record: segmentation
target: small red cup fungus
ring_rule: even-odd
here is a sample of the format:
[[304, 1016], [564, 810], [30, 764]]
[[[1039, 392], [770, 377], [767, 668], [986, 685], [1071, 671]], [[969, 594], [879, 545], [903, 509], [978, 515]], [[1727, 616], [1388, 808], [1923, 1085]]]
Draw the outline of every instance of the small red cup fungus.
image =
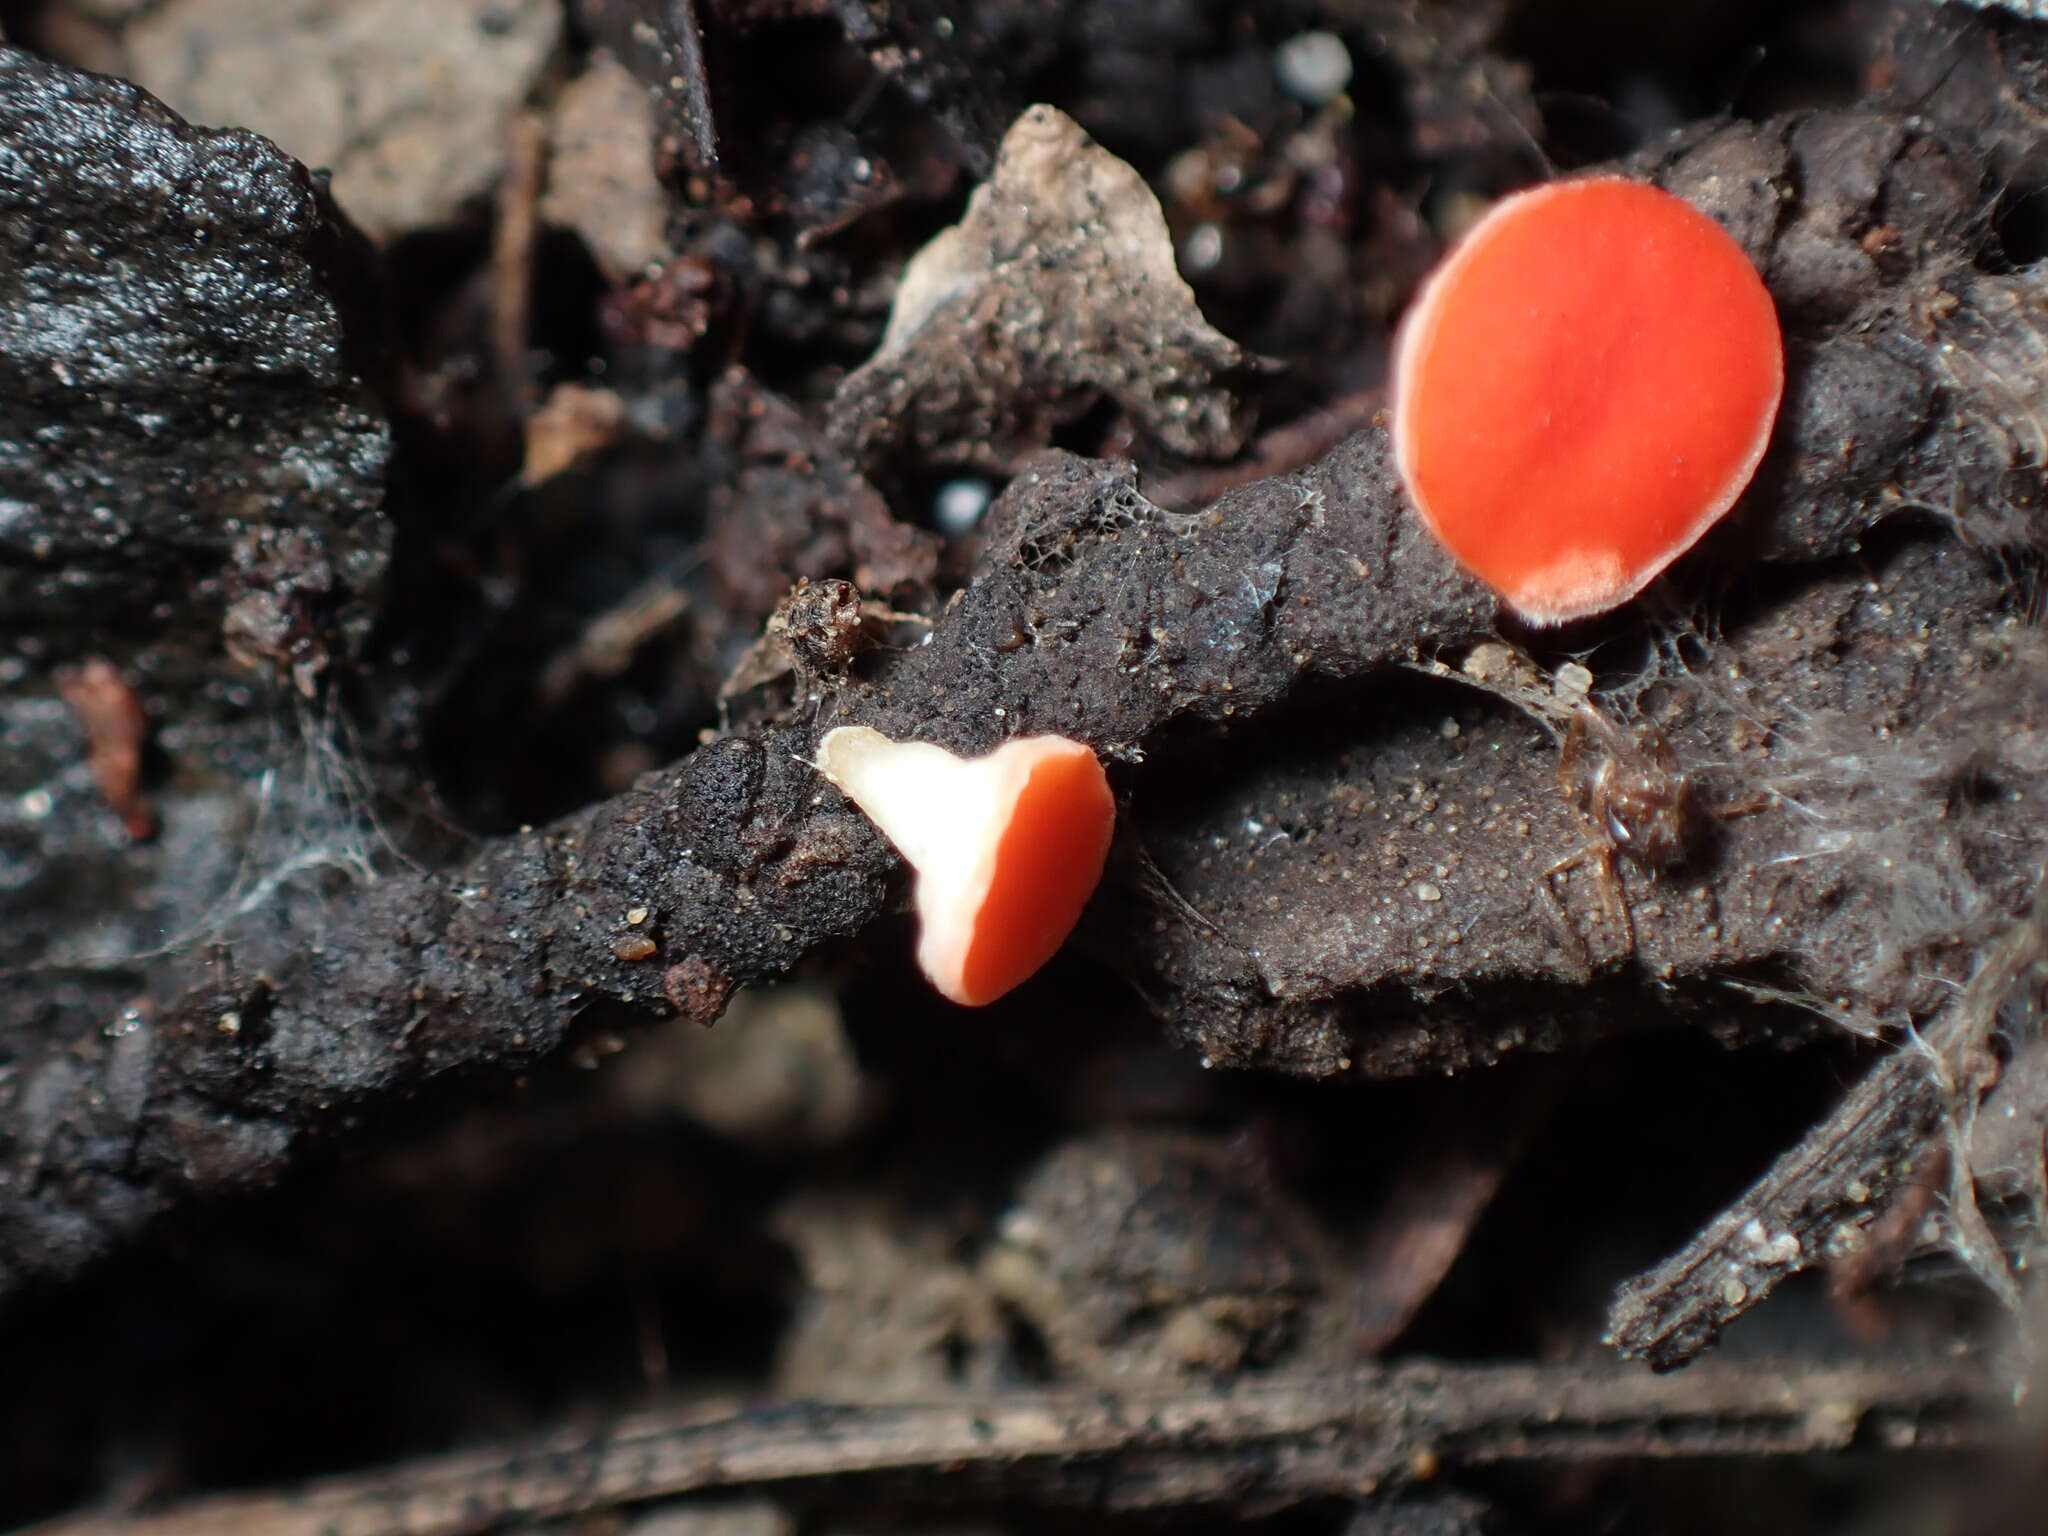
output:
[[1429, 279], [1401, 328], [1395, 365], [1394, 430], [1397, 466], [1424, 521], [1456, 560], [1532, 623], [1559, 623], [1612, 609], [1636, 595], [1729, 509], [1749, 482], [1766, 448], [1783, 389], [1783, 343], [1771, 296], [1743, 249], [1714, 221], [1671, 193], [1622, 178], [1602, 177], [1547, 184], [1503, 200], [1477, 224]]
[[1034, 974], [1064, 942], [1101, 877], [1111, 838], [1115, 804], [1097, 755], [1083, 744], [1049, 734], [1017, 739], [978, 759], [965, 759], [931, 743], [896, 742], [867, 727], [840, 727], [824, 735], [814, 765], [875, 823], [916, 872], [915, 903], [920, 923], [919, 964], [938, 991], [956, 1003], [975, 1007], [995, 1000]]

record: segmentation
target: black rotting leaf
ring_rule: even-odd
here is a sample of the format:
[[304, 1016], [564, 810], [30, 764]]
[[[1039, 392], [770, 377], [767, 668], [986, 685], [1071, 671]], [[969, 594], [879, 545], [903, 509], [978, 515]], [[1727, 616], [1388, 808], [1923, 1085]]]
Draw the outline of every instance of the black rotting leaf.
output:
[[[373, 389], [378, 341], [365, 249], [309, 173], [253, 134], [191, 128], [136, 88], [0, 47], [0, 305], [0, 624], [157, 631], [156, 604], [176, 596], [175, 619], [218, 623], [218, 608], [187, 601], [193, 582], [222, 597], [227, 584], [280, 586], [266, 574], [288, 537], [300, 547], [277, 603], [297, 631], [295, 666], [355, 644], [367, 626], [386, 552], [381, 506], [389, 436]], [[243, 530], [271, 547], [244, 559]]]
[[860, 462], [871, 462], [906, 437], [928, 456], [1001, 468], [1050, 439], [1052, 429], [1106, 395], [1133, 416], [1143, 430], [1177, 453], [1225, 458], [1241, 446], [1245, 421], [1233, 387], [1255, 361], [1205, 320], [1176, 268], [1172, 239], [1156, 197], [1135, 171], [1098, 146], [1067, 115], [1043, 104], [1025, 111], [1005, 136], [991, 179], [976, 191], [961, 222], [938, 235], [907, 264], [878, 353], [841, 386], [829, 422], [834, 439]]

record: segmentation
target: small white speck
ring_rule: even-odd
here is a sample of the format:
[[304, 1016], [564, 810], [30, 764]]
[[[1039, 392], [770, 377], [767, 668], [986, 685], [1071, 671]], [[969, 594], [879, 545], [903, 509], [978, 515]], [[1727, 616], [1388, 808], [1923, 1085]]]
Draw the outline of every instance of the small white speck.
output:
[[1354, 65], [1349, 51], [1341, 39], [1329, 31], [1311, 30], [1296, 34], [1279, 45], [1274, 54], [1275, 73], [1280, 84], [1292, 96], [1310, 106], [1321, 106], [1342, 93], [1351, 81]]
[[931, 512], [933, 523], [940, 532], [950, 537], [961, 537], [973, 531], [992, 500], [993, 488], [989, 482], [977, 477], [961, 477], [944, 482], [935, 494]]

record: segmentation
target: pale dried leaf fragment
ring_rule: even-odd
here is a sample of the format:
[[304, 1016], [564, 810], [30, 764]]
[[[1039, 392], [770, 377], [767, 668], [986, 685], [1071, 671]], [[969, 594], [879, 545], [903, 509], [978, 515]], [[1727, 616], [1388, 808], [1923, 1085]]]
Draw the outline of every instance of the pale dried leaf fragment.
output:
[[541, 210], [544, 220], [576, 231], [613, 284], [627, 284], [673, 256], [666, 235], [668, 201], [655, 170], [652, 147], [657, 131], [654, 106], [641, 82], [608, 52], [593, 51], [588, 67], [561, 90], [549, 126], [549, 171]]
[[569, 381], [556, 385], [526, 422], [524, 464], [519, 478], [522, 486], [535, 486], [582, 463], [617, 442], [626, 427], [626, 406], [616, 391]]
[[976, 191], [961, 222], [933, 239], [906, 267], [881, 347], [870, 361], [844, 381], [832, 405], [828, 427], [834, 440], [861, 461], [904, 438], [932, 457], [1004, 469], [1049, 439], [1053, 427], [1108, 395], [1163, 446], [1179, 454], [1227, 458], [1243, 444], [1246, 423], [1229, 377], [1255, 368], [1258, 361], [1208, 323], [1175, 265], [1172, 238], [1157, 199], [1135, 170], [1094, 143], [1073, 120], [1049, 105], [1028, 108], [1005, 135], [991, 179]]
[[333, 195], [355, 222], [379, 240], [452, 219], [463, 202], [488, 191], [504, 165], [507, 133], [563, 36], [563, 8], [549, 0], [445, 0], [435, 6], [397, 0], [171, 0], [131, 24], [123, 34], [131, 78], [195, 123], [253, 128], [308, 165], [331, 170]]

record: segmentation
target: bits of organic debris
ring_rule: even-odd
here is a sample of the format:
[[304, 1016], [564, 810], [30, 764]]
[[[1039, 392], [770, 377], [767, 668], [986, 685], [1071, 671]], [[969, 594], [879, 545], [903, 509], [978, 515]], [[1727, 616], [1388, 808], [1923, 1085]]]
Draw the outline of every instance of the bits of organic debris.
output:
[[615, 346], [636, 363], [633, 352], [645, 348], [657, 354], [689, 355], [706, 334], [727, 296], [718, 268], [703, 256], [692, 253], [670, 260], [632, 286], [608, 296], [601, 306], [600, 320]]
[[820, 435], [795, 406], [737, 369], [720, 378], [712, 397], [711, 439], [738, 461], [737, 473], [714, 493], [714, 518], [704, 549], [723, 601], [736, 618], [763, 622], [798, 579], [849, 576], [864, 591], [889, 600], [921, 598], [937, 574], [938, 537], [895, 518], [878, 492], [837, 447]]
[[1507, 1066], [1460, 1080], [1459, 1091], [1418, 1129], [1405, 1147], [1386, 1202], [1370, 1217], [1359, 1246], [1346, 1256], [1350, 1342], [1363, 1355], [1381, 1354], [1401, 1336], [1443, 1282], [1520, 1157], [1525, 1143], [1547, 1122], [1558, 1097], [1562, 1074], [1548, 1062]]
[[679, 1019], [659, 1028], [619, 1064], [612, 1087], [622, 1106], [644, 1115], [679, 1109], [718, 1135], [779, 1157], [839, 1145], [857, 1128], [873, 1097], [846, 1033], [839, 1000], [827, 987], [794, 983], [748, 991], [736, 996], [719, 1028], [708, 1032]]
[[535, 685], [535, 693], [544, 708], [559, 708], [582, 680], [616, 677], [625, 672], [643, 647], [689, 612], [688, 596], [672, 574], [663, 573], [651, 579], [588, 624], [573, 644], [562, 649], [543, 667]]
[[772, 613], [760, 637], [748, 650], [719, 689], [722, 704], [754, 689], [792, 675], [799, 694], [815, 698], [821, 688], [848, 680], [855, 661], [882, 643], [893, 625], [913, 625], [929, 631], [931, 621], [919, 614], [896, 611], [876, 600], [862, 598], [855, 584], [835, 578], [814, 581], [801, 577]]
[[649, 3], [645, 0], [575, 0], [577, 19], [603, 40], [654, 93], [660, 107], [657, 138], [658, 168], [665, 175], [672, 167], [703, 174], [716, 167], [719, 157], [718, 130], [707, 76], [702, 22], [696, 0]]
[[1334, 1275], [1311, 1215], [1228, 1140], [1146, 1131], [1113, 1132], [1068, 1141], [1026, 1175], [981, 1268], [993, 1291], [1039, 1330], [1057, 1364], [1085, 1379], [1105, 1384], [1224, 1374], [1289, 1358], [1316, 1358], [1317, 1345], [1331, 1346], [1334, 1321], [1319, 1305]]
[[866, 619], [858, 588], [842, 580], [830, 579], [814, 583], [800, 580], [777, 610], [776, 618], [787, 640], [793, 665], [803, 675], [814, 676], [845, 670], [870, 641], [865, 631]]
[[92, 658], [73, 668], [60, 669], [57, 676], [58, 691], [77, 716], [86, 737], [88, 759], [102, 797], [120, 818], [130, 842], [141, 842], [155, 833], [156, 813], [141, 789], [143, 756], [148, 737], [148, 723], [139, 699], [117, 668], [103, 658]]
[[738, 983], [714, 962], [692, 955], [665, 970], [662, 976], [662, 990], [671, 1007], [683, 1018], [708, 1028], [718, 1020]]
[[916, 1401], [987, 1386], [1000, 1379], [1006, 1334], [997, 1305], [983, 1279], [956, 1258], [963, 1233], [944, 1221], [904, 1210], [888, 1199], [832, 1186], [800, 1193], [774, 1212], [774, 1233], [795, 1250], [806, 1281], [795, 1317], [779, 1348], [774, 1377], [781, 1393], [830, 1400], [870, 1394], [884, 1401]]
[[1175, 266], [1173, 241], [1155, 195], [1136, 172], [1095, 144], [1068, 116], [1046, 105], [1025, 111], [1005, 137], [990, 181], [976, 191], [962, 222], [936, 237], [906, 267], [881, 347], [869, 362], [845, 380], [831, 407], [830, 432], [863, 463], [906, 438], [933, 459], [1007, 469], [1052, 430], [1106, 394], [1158, 442], [1180, 454], [1225, 458], [1243, 442], [1243, 422], [1227, 377], [1253, 366], [1248, 354], [1206, 322]]
[[616, 442], [626, 426], [625, 404], [615, 391], [566, 381], [555, 386], [525, 422], [525, 459], [520, 478], [522, 484], [531, 487], [567, 470]]
[[889, 167], [875, 158], [848, 128], [836, 123], [806, 125], [789, 146], [787, 167], [770, 210], [800, 226], [796, 246], [804, 250], [897, 199], [903, 190]]
[[1274, 61], [1276, 73], [1283, 87], [1308, 106], [1321, 106], [1339, 95], [1349, 86], [1354, 66], [1349, 51], [1341, 38], [1327, 31], [1312, 30], [1296, 34], [1275, 49]]
[[231, 598], [222, 619], [222, 638], [228, 654], [242, 666], [290, 680], [302, 696], [313, 697], [318, 679], [330, 663], [327, 616], [340, 581], [321, 541], [310, 533], [293, 529], [254, 528], [236, 538], [227, 585]]
[[[1008, 107], [1003, 89], [992, 89], [987, 59], [971, 57], [963, 46], [963, 28], [940, 5], [891, 3], [887, 0], [823, 0], [845, 29], [849, 40], [863, 49], [873, 67], [890, 78], [905, 95], [926, 107], [951, 134], [962, 163], [974, 174], [986, 174], [993, 144]], [[997, 21], [995, 16], [976, 17], [971, 11], [967, 19]]]
[[2025, 1126], [2027, 1168], [2018, 1173], [2034, 1223], [2043, 1197], [2040, 1078], [2020, 1089], [2028, 1103], [2000, 1102], [2011, 1088], [1999, 1076], [1988, 1045], [2004, 1018], [2039, 1019], [2048, 1007], [2048, 886], [2039, 882], [2037, 869], [2027, 906], [1973, 954], [1974, 971], [1959, 988], [1945, 989], [1944, 1007], [1915, 1032], [1914, 1044], [1883, 1057], [1826, 1117], [1677, 1253], [1620, 1287], [1609, 1310], [1606, 1342], [1661, 1369], [1683, 1364], [1710, 1346], [1727, 1323], [1759, 1304], [1790, 1276], [1874, 1241], [1891, 1242], [1908, 1235], [1870, 1225], [1892, 1199], [1909, 1206], [1921, 1197], [1902, 1185], [1915, 1174], [1945, 1172], [1945, 1244], [2009, 1311], [2019, 1311], [2018, 1285], [2006, 1252], [1989, 1231], [1969, 1158], [1969, 1127], [2013, 1119]]
[[536, 113], [522, 109], [507, 120], [503, 170], [497, 181], [489, 268], [491, 297], [490, 334], [498, 381], [515, 416], [524, 417], [537, 403], [531, 328], [540, 224], [539, 202], [546, 170], [545, 125]]

